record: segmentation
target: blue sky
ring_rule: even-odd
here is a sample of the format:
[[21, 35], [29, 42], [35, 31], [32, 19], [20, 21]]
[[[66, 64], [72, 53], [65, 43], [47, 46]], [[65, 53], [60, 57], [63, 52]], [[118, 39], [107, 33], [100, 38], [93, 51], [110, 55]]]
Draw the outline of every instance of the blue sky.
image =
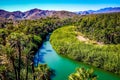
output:
[[3, 9], [9, 11], [18, 11], [16, 10], [24, 11], [35, 8], [46, 10], [61, 10], [76, 11], [91, 10], [96, 10], [101, 8], [110, 7], [120, 7], [120, 0], [0, 0], [0, 9]]

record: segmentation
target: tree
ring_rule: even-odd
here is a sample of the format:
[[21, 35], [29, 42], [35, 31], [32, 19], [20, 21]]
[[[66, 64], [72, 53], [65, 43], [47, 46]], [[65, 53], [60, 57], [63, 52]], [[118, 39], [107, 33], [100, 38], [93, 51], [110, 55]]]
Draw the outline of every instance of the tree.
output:
[[[37, 45], [30, 41], [29, 42], [23, 52], [24, 54], [25, 52], [26, 58], [26, 76], [25, 80], [28, 80], [28, 69], [30, 61], [33, 56], [32, 57], [32, 53], [34, 53], [34, 51], [32, 51], [33, 46], [34, 47], [37, 47]], [[33, 63], [33, 62], [32, 61], [32, 63]]]
[[22, 57], [21, 53], [24, 48], [24, 47], [27, 43], [27, 39], [28, 39], [24, 33], [20, 33], [15, 32], [11, 33], [7, 38], [7, 42], [11, 45], [10, 46], [16, 50], [16, 56], [18, 56], [18, 69], [17, 70], [18, 74], [18, 78], [16, 79], [20, 80], [20, 76], [21, 66], [21, 55]]
[[94, 72], [93, 69], [86, 70], [83, 68], [78, 68], [75, 73], [70, 74], [69, 79], [70, 80], [97, 80], [97, 76], [93, 74], [95, 73]]
[[50, 68], [45, 64], [39, 64], [38, 67], [35, 68], [35, 72], [36, 80], [50, 80], [51, 72]]
[[14, 55], [15, 51], [14, 48], [11, 48], [13, 47], [8, 44], [4, 45], [6, 46], [2, 46], [2, 52], [3, 52], [7, 55], [7, 59], [11, 62], [14, 70], [15, 79], [18, 80], [17, 69], [17, 67], [15, 65], [15, 53]]
[[6, 44], [6, 40], [5, 40], [8, 34], [8, 32], [4, 29], [0, 29], [0, 36], [1, 40], [0, 45], [2, 43], [4, 46]]

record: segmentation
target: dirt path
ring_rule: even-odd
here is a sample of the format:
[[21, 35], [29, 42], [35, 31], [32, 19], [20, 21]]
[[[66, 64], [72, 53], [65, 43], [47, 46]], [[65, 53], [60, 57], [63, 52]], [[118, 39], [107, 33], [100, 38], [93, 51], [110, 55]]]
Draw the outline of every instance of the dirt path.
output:
[[78, 35], [77, 38], [79, 41], [84, 41], [82, 42], [89, 43], [96, 44], [101, 46], [104, 45], [103, 43], [90, 40], [89, 39], [84, 37], [80, 35]]
[[78, 35], [77, 38], [79, 41], [88, 41], [90, 39], [85, 38], [82, 36]]

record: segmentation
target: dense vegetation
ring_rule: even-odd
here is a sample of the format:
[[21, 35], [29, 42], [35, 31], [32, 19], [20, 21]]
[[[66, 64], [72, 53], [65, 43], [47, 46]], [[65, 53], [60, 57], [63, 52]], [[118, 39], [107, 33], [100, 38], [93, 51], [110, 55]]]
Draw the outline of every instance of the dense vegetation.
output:
[[75, 73], [70, 74], [69, 79], [70, 80], [97, 80], [97, 75], [95, 75], [93, 69], [89, 69], [85, 70], [84, 68], [78, 68]]
[[77, 31], [79, 31], [83, 33], [84, 35], [90, 39], [93, 39], [98, 41], [101, 42], [109, 44], [112, 44], [110, 43], [115, 44], [120, 43], [120, 13], [112, 13], [110, 14], [100, 14], [92, 15], [84, 16], [83, 18], [79, 18], [79, 19], [75, 25], [77, 27]]
[[[50, 80], [50, 70], [47, 65], [40, 65], [36, 68], [33, 63], [34, 54], [37, 50], [47, 34], [53, 31], [54, 31], [52, 35], [50, 40], [52, 44], [54, 49], [59, 53], [63, 55], [67, 56], [75, 60], [84, 62], [85, 63], [113, 72], [117, 74], [120, 74], [120, 60], [119, 62], [120, 56], [120, 43], [120, 13], [113, 13], [111, 14], [90, 15], [86, 16], [76, 16], [73, 18], [64, 19], [56, 17], [51, 17], [43, 18], [36, 20], [18, 20], [20, 21], [6, 20], [6, 19], [0, 22], [0, 79], [5, 80], [30, 80], [41, 79], [45, 80], [46, 78]], [[95, 40], [99, 42], [103, 42], [105, 44], [110, 44], [108, 45], [102, 45], [102, 46], [94, 44], [90, 42], [87, 43], [79, 41], [76, 37], [78, 36], [78, 33], [81, 34], [90, 39]], [[60, 27], [66, 25], [75, 25], [75, 27], [71, 26], [66, 26], [68, 27], [61, 28], [55, 31], [54, 30]]]
[[[59, 27], [64, 25], [68, 25], [68, 23], [72, 20], [70, 19], [60, 19], [56, 17], [50, 17], [48, 18], [43, 18], [36, 20], [32, 20], [14, 21], [8, 20], [8, 21], [1, 23], [0, 28], [0, 79], [5, 80], [36, 80], [34, 79], [39, 78], [43, 79], [45, 77], [44, 74], [44, 70], [42, 73], [42, 70], [40, 72], [41, 77], [40, 78], [39, 74], [34, 74], [36, 73], [35, 70], [33, 62], [34, 54], [39, 47], [42, 42], [44, 38], [48, 33], [53, 31], [55, 29]], [[44, 69], [45, 69], [49, 71], [49, 69], [46, 69], [47, 67], [43, 65]], [[47, 71], [46, 75], [48, 75], [47, 78], [50, 77], [50, 76]], [[43, 69], [40, 65], [38, 68], [39, 70], [40, 68]]]
[[68, 27], [63, 27], [58, 29], [53, 32], [51, 36], [50, 41], [53, 47], [58, 53], [63, 55], [68, 56], [68, 57], [78, 61], [81, 61], [88, 64], [95, 66], [99, 68], [101, 68], [105, 70], [107, 70], [120, 75], [120, 59], [119, 61], [120, 57], [120, 44], [115, 45], [111, 44], [107, 45], [100, 45], [89, 42], [85, 43], [87, 42], [79, 41], [77, 38], [78, 34], [76, 32], [76, 27], [72, 26], [66, 26]]

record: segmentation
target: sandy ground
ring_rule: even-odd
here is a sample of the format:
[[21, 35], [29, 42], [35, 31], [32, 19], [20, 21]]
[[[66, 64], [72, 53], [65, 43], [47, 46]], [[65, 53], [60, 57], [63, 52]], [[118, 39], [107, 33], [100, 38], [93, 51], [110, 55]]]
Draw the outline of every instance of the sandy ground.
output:
[[[89, 39], [84, 37], [80, 35], [78, 35], [77, 38], [79, 41], [82, 41], [87, 43], [90, 42], [90, 40]], [[93, 44], [103, 45], [103, 43], [94, 41], [91, 41]]]
[[90, 39], [84, 38], [84, 37], [79, 35], [78, 37], [77, 35], [77, 39], [80, 41], [88, 41]]

